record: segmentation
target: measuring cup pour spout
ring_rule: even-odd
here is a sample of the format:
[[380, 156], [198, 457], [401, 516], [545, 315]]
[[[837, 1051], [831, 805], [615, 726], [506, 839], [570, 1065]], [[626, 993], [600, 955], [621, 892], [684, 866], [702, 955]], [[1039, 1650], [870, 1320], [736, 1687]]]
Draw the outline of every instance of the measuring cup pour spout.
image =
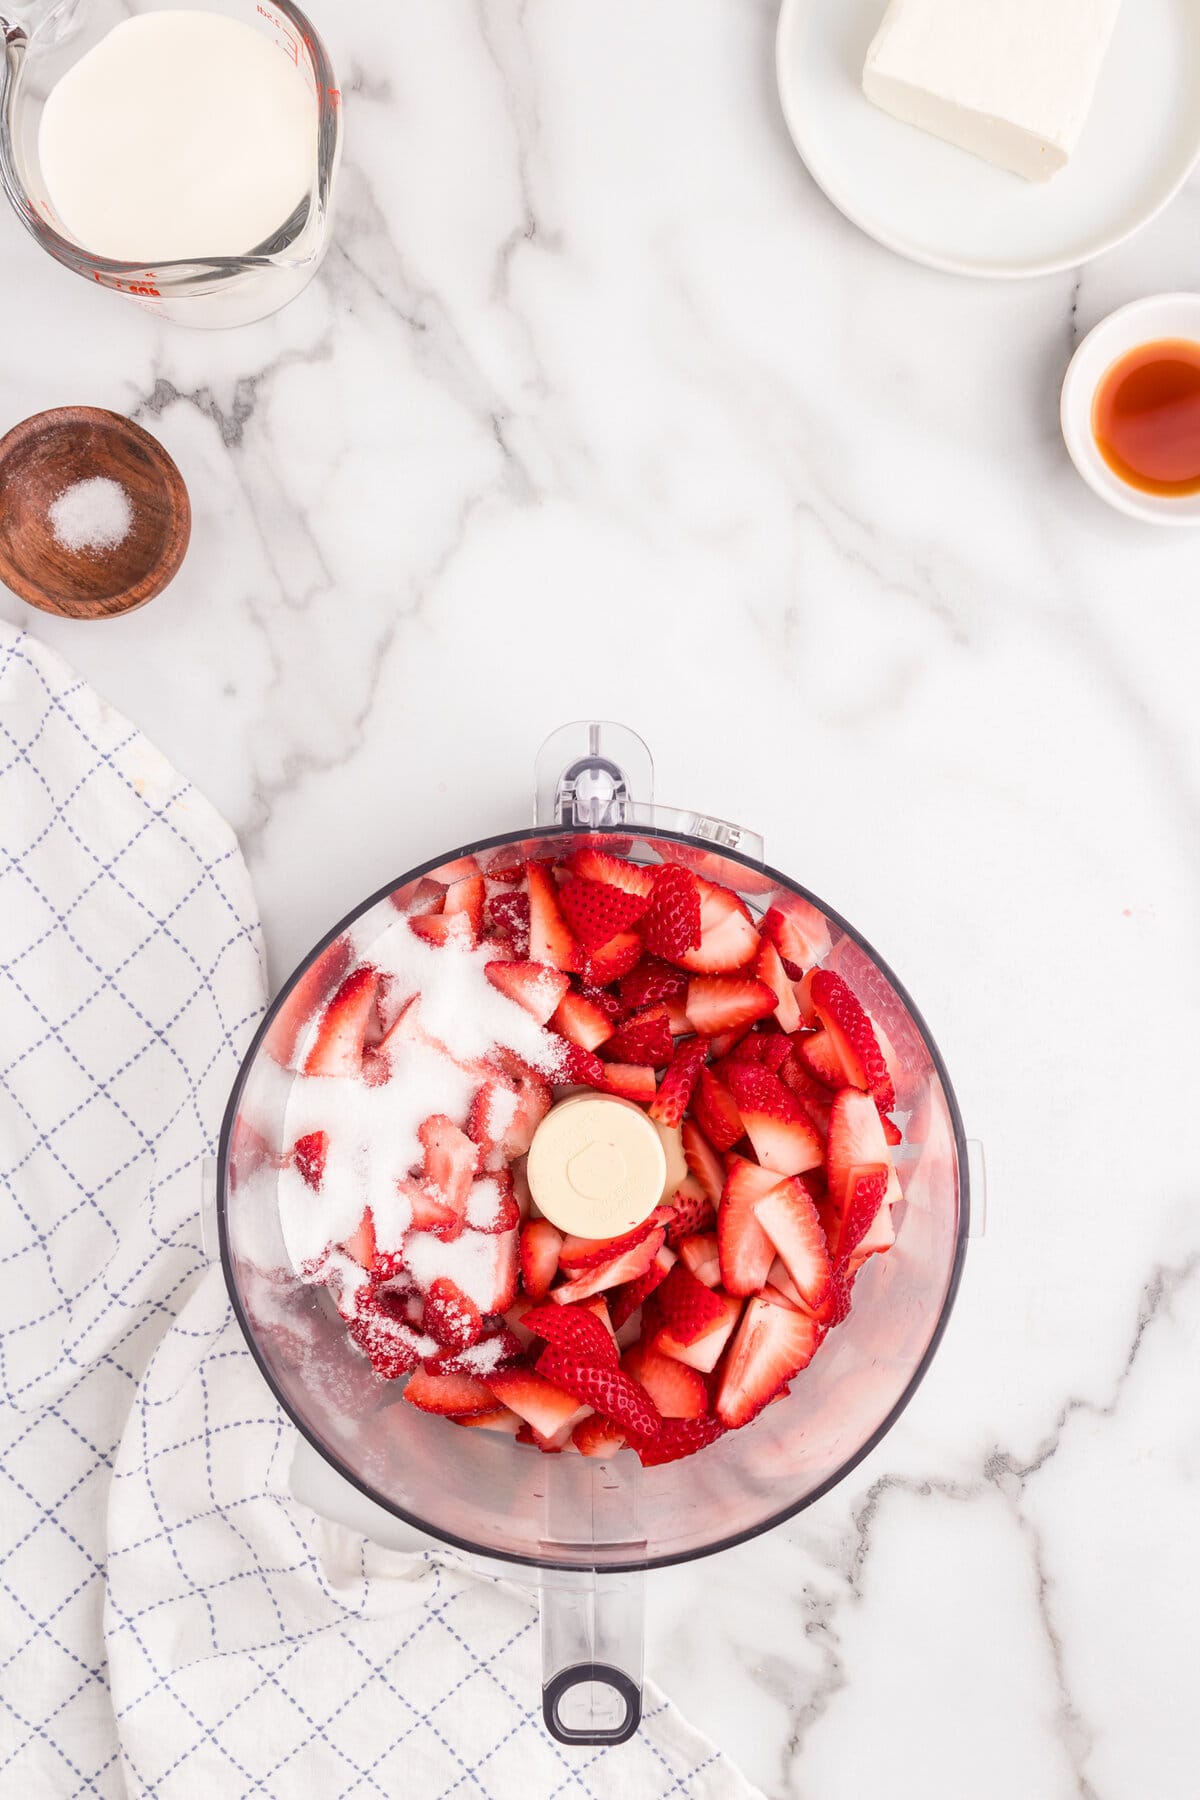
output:
[[[46, 98], [63, 74], [98, 44], [113, 21], [104, 11], [77, 0], [5, 0], [0, 15], [4, 57], [0, 66], [0, 184], [19, 218], [44, 251], [85, 279], [124, 295], [160, 317], [179, 323], [211, 328], [243, 324], [268, 316], [296, 296], [316, 273], [329, 238], [334, 183], [341, 147], [341, 97], [326, 49], [307, 16], [288, 0], [206, 0], [205, 11], [226, 14], [262, 35], [296, 68], [311, 93], [314, 118], [312, 174], [307, 193], [269, 238], [243, 255], [163, 260], [151, 265], [99, 256], [75, 238], [55, 208], [39, 156], [39, 129]], [[160, 11], [155, 0], [130, 0], [132, 14]]]

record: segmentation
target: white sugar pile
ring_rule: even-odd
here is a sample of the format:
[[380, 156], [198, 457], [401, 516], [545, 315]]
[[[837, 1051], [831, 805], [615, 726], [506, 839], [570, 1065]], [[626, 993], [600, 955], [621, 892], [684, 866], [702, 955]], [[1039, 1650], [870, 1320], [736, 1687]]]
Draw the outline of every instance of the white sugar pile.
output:
[[54, 538], [63, 547], [72, 550], [110, 550], [121, 544], [128, 535], [133, 523], [133, 509], [128, 493], [120, 483], [108, 477], [94, 477], [76, 482], [59, 493], [49, 508], [49, 518]]

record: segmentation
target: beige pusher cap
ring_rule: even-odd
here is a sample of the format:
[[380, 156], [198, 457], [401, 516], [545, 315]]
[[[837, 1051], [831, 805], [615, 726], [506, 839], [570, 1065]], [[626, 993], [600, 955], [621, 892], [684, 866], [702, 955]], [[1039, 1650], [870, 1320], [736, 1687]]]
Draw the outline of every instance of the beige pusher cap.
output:
[[541, 1213], [561, 1231], [577, 1236], [600, 1239], [616, 1237], [640, 1224], [662, 1200], [668, 1172], [667, 1152], [658, 1128], [641, 1107], [616, 1097], [581, 1093], [555, 1104], [536, 1130], [528, 1155], [527, 1174], [531, 1193]]

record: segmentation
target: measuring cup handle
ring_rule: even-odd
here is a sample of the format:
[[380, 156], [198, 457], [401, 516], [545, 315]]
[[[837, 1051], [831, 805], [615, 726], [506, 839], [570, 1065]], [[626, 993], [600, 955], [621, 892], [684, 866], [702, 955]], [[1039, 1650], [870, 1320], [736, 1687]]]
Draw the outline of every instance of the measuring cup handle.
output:
[[565, 1745], [617, 1745], [633, 1737], [641, 1722], [644, 1621], [643, 1577], [640, 1573], [616, 1574], [584, 1571], [544, 1571], [539, 1591], [544, 1721], [552, 1736]]

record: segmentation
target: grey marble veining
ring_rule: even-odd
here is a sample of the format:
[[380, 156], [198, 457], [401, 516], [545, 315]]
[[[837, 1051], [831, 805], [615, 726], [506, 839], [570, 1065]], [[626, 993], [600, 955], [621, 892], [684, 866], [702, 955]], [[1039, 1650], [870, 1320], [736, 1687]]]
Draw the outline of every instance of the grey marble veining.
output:
[[1141, 527], [1103, 509], [1073, 474], [1057, 431], [1057, 387], [1078, 338], [1118, 303], [1200, 280], [1200, 184], [1127, 246], [1081, 271], [1025, 284], [970, 284], [905, 265], [854, 232], [816, 191], [790, 150], [771, 84], [774, 6], [733, 1], [345, 0], [317, 14], [345, 83], [347, 136], [335, 240], [319, 280], [278, 318], [229, 335], [173, 331], [50, 264], [9, 218], [0, 219], [5, 426], [42, 406], [83, 401], [127, 410], [163, 438], [189, 480], [194, 546], [170, 592], [130, 619], [88, 627], [42, 619], [0, 594], [2, 616], [30, 623], [203, 787], [239, 830], [257, 883], [276, 977], [359, 897], [436, 850], [527, 819], [536, 745], [567, 717], [616, 716], [652, 743], [661, 796], [763, 830], [770, 858], [846, 912], [894, 965], [928, 1016], [990, 1164], [989, 1231], [972, 1248], [958, 1309], [930, 1375], [898, 1427], [838, 1490], [769, 1537], [650, 1581], [652, 1673], [775, 1800], [857, 1800], [874, 1793], [944, 1800], [1195, 1800], [1200, 1749], [1192, 1692], [1198, 1655], [1200, 1184], [1191, 1128], [1200, 983], [1200, 743], [1195, 706], [1200, 538]]

